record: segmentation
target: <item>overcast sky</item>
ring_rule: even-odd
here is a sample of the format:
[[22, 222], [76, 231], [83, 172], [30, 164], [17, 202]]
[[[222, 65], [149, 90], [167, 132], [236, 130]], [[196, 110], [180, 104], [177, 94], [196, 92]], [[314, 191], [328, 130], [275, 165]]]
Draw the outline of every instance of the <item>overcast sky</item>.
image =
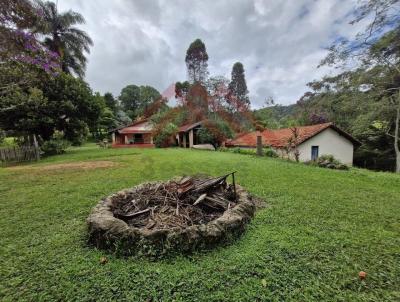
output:
[[267, 97], [273, 97], [277, 103], [288, 104], [296, 102], [307, 89], [306, 83], [332, 71], [327, 68], [317, 68], [318, 63], [327, 54], [325, 49], [336, 37], [353, 35], [358, 29], [354, 26], [348, 24], [356, 0], [203, 0], [199, 1], [171, 0], [58, 0], [59, 11], [71, 9], [81, 13], [86, 19], [86, 24], [80, 27], [87, 31], [94, 41], [94, 45], [89, 56], [86, 78], [94, 90], [103, 93], [109, 91], [118, 96], [122, 88], [129, 84], [150, 85], [162, 92], [172, 83], [186, 79], [185, 53], [190, 43], [197, 38], [202, 39], [206, 46], [209, 57], [209, 67], [210, 75], [226, 75], [229, 79], [232, 66], [237, 60], [244, 64], [247, 83], [253, 108], [261, 107]]

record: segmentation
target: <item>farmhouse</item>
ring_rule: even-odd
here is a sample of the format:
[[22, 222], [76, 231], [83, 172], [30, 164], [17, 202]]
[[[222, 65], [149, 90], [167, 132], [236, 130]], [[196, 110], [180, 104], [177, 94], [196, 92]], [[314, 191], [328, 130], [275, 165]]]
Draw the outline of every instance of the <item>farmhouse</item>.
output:
[[[154, 147], [153, 138], [153, 124], [147, 119], [143, 120], [137, 121], [127, 126], [118, 128], [111, 131], [112, 137], [112, 147]], [[197, 123], [187, 124], [182, 126], [178, 129], [178, 133], [176, 135], [176, 144], [181, 147], [186, 148], [193, 148], [198, 146], [199, 141], [197, 133], [200, 128], [201, 128], [202, 122], [195, 122]]]
[[[263, 147], [270, 147], [278, 153], [282, 157], [294, 159], [294, 149], [298, 153], [300, 161], [305, 161], [314, 160], [321, 155], [333, 155], [335, 158], [348, 165], [352, 165], [354, 148], [361, 144], [350, 135], [337, 127], [332, 123], [321, 124], [273, 130], [267, 129], [261, 132], [262, 141]], [[235, 139], [226, 142], [226, 147], [256, 148], [257, 132], [252, 132], [237, 136]]]
[[140, 121], [137, 121], [127, 126], [118, 128], [111, 131], [112, 135], [112, 147], [154, 147], [152, 132], [153, 128], [152, 124], [149, 120], [145, 119]]

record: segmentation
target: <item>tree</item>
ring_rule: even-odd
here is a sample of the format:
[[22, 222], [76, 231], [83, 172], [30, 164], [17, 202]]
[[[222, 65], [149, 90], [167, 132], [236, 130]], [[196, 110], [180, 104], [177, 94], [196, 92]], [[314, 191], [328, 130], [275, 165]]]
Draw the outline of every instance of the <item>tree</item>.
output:
[[231, 81], [229, 84], [229, 92], [227, 100], [230, 106], [233, 111], [241, 111], [248, 110], [250, 106], [250, 100], [249, 100], [247, 87], [244, 70], [242, 63], [236, 62], [233, 66], [231, 74]]
[[155, 102], [161, 99], [161, 95], [158, 90], [151, 86], [140, 86], [139, 89], [139, 93], [138, 110], [137, 114], [139, 115], [143, 115]]
[[140, 89], [138, 86], [134, 85], [128, 85], [122, 89], [119, 98], [120, 102], [123, 109], [128, 115], [133, 120], [136, 116], [136, 112], [138, 108], [139, 102], [140, 93]]
[[226, 102], [226, 98], [228, 91], [229, 80], [223, 76], [215, 76], [209, 78], [206, 83], [206, 87], [209, 95], [209, 108], [211, 112], [217, 113], [219, 111], [224, 110], [229, 106]]
[[90, 52], [90, 48], [93, 44], [93, 42], [87, 33], [76, 27], [74, 25], [86, 23], [84, 17], [80, 14], [71, 10], [63, 13], [59, 13], [55, 3], [48, 1], [45, 2], [38, 0], [38, 5], [41, 12], [41, 18], [37, 24], [35, 31], [42, 34], [44, 37], [44, 44], [52, 51], [58, 54], [61, 59], [62, 70], [67, 73], [73, 73], [82, 78], [85, 72], [87, 60], [85, 54]]
[[116, 112], [117, 107], [117, 103], [114, 97], [111, 92], [106, 92], [104, 95], [104, 100], [106, 105], [112, 112]]
[[208, 119], [203, 122], [202, 127], [198, 132], [200, 143], [207, 143], [211, 144], [216, 148], [220, 147], [224, 141], [225, 141], [229, 138], [233, 138], [233, 132], [229, 126], [224, 120], [220, 118], [214, 119]]
[[181, 104], [185, 104], [186, 102], [186, 98], [191, 86], [189, 82], [187, 81], [183, 81], [185, 82], [176, 82], [175, 85], [175, 98], [179, 100]]
[[41, 19], [40, 13], [34, 5], [28, 0], [5, 0], [0, 2], [0, 81], [0, 94], [8, 94], [8, 90], [14, 90], [16, 86], [25, 88], [32, 87], [43, 79], [41, 71], [54, 75], [58, 74], [60, 67], [58, 55], [44, 47], [30, 29]]
[[290, 157], [290, 155], [293, 155], [295, 159], [296, 162], [299, 162], [300, 154], [299, 150], [298, 149], [298, 145], [300, 140], [300, 136], [299, 129], [296, 127], [291, 127], [290, 130], [292, 135], [289, 138], [285, 147], [288, 157]]
[[189, 81], [192, 83], [199, 82], [204, 83], [208, 76], [208, 56], [205, 45], [200, 39], [196, 39], [196, 40], [192, 42], [187, 50], [185, 60], [187, 68]]
[[161, 97], [160, 93], [154, 88], [150, 86], [144, 86], [128, 85], [122, 89], [119, 98], [121, 102], [122, 107], [132, 119], [142, 115], [149, 109], [154, 102], [159, 101]]
[[16, 87], [6, 95], [0, 97], [0, 128], [12, 132], [18, 136], [40, 135], [43, 140], [50, 140], [56, 130], [63, 132], [66, 139], [76, 145], [82, 143], [88, 134], [89, 128], [94, 129], [97, 125], [102, 112], [102, 108], [106, 106], [99, 97], [93, 94], [87, 83], [70, 75], [63, 73], [56, 77], [50, 77], [37, 88], [30, 88], [26, 90]]
[[[320, 64], [336, 65], [343, 64], [349, 62], [357, 62], [365, 69], [385, 68], [384, 73], [394, 75], [400, 78], [400, 45], [399, 41], [400, 33], [400, 16], [399, 12], [400, 4], [400, 0], [370, 0], [362, 2], [355, 12], [355, 17], [350, 24], [355, 24], [365, 20], [371, 20], [366, 27], [364, 31], [358, 33], [354, 38], [349, 40], [344, 39], [339, 43], [333, 44], [328, 55]], [[400, 173], [399, 123], [400, 115], [400, 85], [386, 89], [381, 84], [374, 88], [380, 87], [384, 89], [380, 92], [381, 100], [389, 99], [392, 106], [392, 112], [396, 112], [391, 122], [393, 125], [393, 134], [387, 133], [394, 137], [394, 150], [396, 154], [396, 172]], [[385, 87], [391, 83], [386, 83]]]

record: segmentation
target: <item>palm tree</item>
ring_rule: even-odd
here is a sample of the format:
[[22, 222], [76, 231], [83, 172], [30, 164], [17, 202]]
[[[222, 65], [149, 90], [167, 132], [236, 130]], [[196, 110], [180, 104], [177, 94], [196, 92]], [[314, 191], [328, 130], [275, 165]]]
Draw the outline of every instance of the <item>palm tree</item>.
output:
[[67, 73], [73, 73], [82, 78], [85, 72], [87, 59], [86, 60], [85, 53], [91, 52], [89, 47], [93, 45], [93, 42], [86, 32], [85, 32], [73, 26], [77, 24], [84, 24], [86, 19], [80, 14], [71, 10], [60, 14], [55, 3], [48, 1], [44, 2], [40, 0], [36, 0], [42, 16], [41, 20], [37, 26], [36, 31], [44, 36], [44, 44], [52, 51], [56, 52], [61, 57], [62, 70]]

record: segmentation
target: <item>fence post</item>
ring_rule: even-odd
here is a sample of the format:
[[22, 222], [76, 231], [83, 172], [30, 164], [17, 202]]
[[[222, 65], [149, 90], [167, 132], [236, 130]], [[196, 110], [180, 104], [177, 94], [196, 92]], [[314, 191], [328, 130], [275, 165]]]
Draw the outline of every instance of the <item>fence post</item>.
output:
[[34, 145], [34, 149], [35, 155], [37, 161], [40, 160], [40, 155], [38, 143], [36, 137], [35, 133], [33, 136]]

